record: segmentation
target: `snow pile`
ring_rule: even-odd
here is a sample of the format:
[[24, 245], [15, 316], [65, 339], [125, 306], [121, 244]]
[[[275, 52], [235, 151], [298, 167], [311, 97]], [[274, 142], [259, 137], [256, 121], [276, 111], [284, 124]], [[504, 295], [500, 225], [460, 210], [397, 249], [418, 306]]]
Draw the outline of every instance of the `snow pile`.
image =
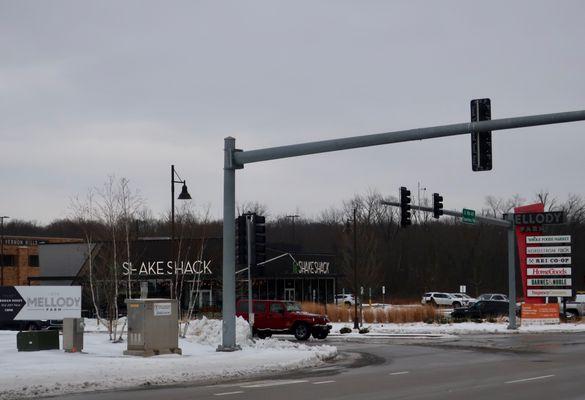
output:
[[[209, 319], [204, 316], [200, 319], [191, 321], [187, 333], [187, 340], [204, 345], [214, 346], [217, 347], [222, 341], [222, 320]], [[247, 321], [241, 317], [236, 317], [236, 343], [242, 347], [251, 345], [253, 343], [250, 331], [250, 327]]]
[[55, 396], [71, 393], [154, 385], [202, 382], [219, 382], [231, 378], [241, 378], [316, 366], [337, 354], [337, 348], [330, 346], [309, 346], [299, 343], [272, 339], [255, 341], [250, 338], [248, 324], [243, 320], [237, 320], [237, 337], [243, 351], [233, 352], [217, 352], [216, 348], [221, 340], [221, 320], [200, 320], [193, 323], [186, 338], [178, 341], [184, 355], [166, 355], [146, 358], [122, 355], [127, 343], [111, 343], [107, 332], [93, 332], [84, 334], [84, 353], [66, 353], [61, 350], [30, 352], [18, 352], [16, 348], [16, 331], [0, 331], [0, 400]]
[[[241, 317], [236, 318], [236, 344], [242, 347], [243, 350], [296, 350], [308, 352], [314, 352], [316, 357], [323, 359], [333, 358], [338, 353], [335, 347], [326, 345], [314, 346], [308, 346], [300, 342], [269, 338], [265, 339], [253, 339], [250, 333], [250, 328], [247, 321]], [[200, 319], [191, 321], [186, 336], [186, 340], [195, 343], [216, 347], [221, 344], [222, 338], [222, 320], [209, 319], [203, 317]]]
[[[405, 323], [399, 324], [395, 323], [373, 324], [363, 326], [369, 328], [369, 333], [365, 334], [361, 334], [354, 332], [342, 336], [351, 336], [358, 335], [361, 337], [387, 335], [437, 334], [453, 334], [458, 335], [462, 334], [503, 333], [528, 333], [551, 332], [585, 332], [585, 324], [573, 323], [565, 323], [557, 325], [542, 325], [520, 326], [516, 331], [507, 329], [508, 324], [504, 322], [500, 322], [492, 323], [488, 322], [478, 323], [471, 322], [440, 324], [430, 324], [419, 322], [421, 323]], [[339, 330], [343, 327], [353, 328], [350, 324], [344, 323], [334, 323], [331, 331], [331, 335], [336, 336], [340, 335]]]

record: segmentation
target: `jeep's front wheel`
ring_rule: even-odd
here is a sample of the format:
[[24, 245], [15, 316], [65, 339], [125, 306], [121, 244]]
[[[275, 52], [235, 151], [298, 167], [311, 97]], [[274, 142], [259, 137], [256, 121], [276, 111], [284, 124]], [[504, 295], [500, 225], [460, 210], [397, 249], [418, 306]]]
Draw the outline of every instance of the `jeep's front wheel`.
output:
[[328, 331], [326, 330], [322, 330], [314, 332], [313, 333], [313, 337], [316, 339], [325, 339], [328, 335]]
[[297, 340], [304, 341], [308, 339], [311, 333], [309, 328], [307, 324], [303, 323], [298, 323], [294, 329], [294, 335]]

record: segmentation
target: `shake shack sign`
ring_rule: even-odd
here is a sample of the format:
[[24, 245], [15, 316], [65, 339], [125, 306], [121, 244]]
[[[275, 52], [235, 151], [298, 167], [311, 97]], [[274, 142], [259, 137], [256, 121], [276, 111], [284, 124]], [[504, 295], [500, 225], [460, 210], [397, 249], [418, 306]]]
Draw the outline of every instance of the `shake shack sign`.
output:
[[0, 320], [45, 320], [50, 319], [77, 318], [81, 317], [81, 286], [4, 286], [0, 288]]
[[122, 267], [124, 276], [131, 275], [159, 276], [170, 275], [212, 275], [211, 260], [179, 261], [181, 262], [171, 261], [155, 260], [153, 261], [145, 261], [134, 264], [129, 262], [123, 262]]
[[314, 275], [329, 274], [330, 262], [324, 261], [298, 261], [293, 264], [293, 273], [298, 274], [309, 274]]

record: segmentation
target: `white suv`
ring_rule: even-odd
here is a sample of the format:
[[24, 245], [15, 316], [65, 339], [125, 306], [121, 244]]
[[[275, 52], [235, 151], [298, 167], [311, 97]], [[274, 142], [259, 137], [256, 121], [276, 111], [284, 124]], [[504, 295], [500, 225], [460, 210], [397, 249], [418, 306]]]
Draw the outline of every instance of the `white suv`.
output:
[[478, 300], [464, 293], [450, 293], [451, 296], [461, 301], [462, 306], [469, 306], [475, 304]]
[[355, 299], [353, 295], [354, 294], [338, 294], [336, 295], [335, 296], [335, 303], [337, 304], [354, 305], [355, 303]]
[[461, 299], [458, 299], [452, 296], [448, 293], [440, 292], [428, 292], [423, 295], [421, 302], [423, 304], [429, 304], [435, 306], [447, 306], [456, 308], [462, 306], [463, 304]]

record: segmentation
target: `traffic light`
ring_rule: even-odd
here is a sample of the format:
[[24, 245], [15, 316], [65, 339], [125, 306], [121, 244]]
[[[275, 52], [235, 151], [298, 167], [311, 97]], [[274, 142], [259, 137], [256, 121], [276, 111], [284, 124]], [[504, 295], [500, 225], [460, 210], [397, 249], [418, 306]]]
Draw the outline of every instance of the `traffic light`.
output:
[[441, 196], [437, 193], [433, 193], [433, 214], [434, 218], [438, 219], [442, 214], [443, 216], [443, 197]]
[[412, 224], [411, 217], [411, 211], [410, 213], [411, 207], [410, 203], [412, 198], [410, 197], [411, 193], [406, 187], [400, 187], [400, 198], [401, 220], [401, 227], [405, 227]]
[[[492, 169], [492, 131], [480, 131], [474, 130], [471, 134], [472, 171], [484, 171]], [[478, 122], [480, 121], [491, 120], [491, 103], [489, 98], [485, 98], [483, 99], [475, 99], [471, 101], [471, 122]]]
[[247, 239], [247, 233], [246, 220], [247, 216], [244, 214], [236, 218], [236, 265], [247, 265], [248, 258], [247, 255], [248, 254], [247, 247], [248, 246]]
[[254, 237], [253, 244], [254, 264], [256, 265], [265, 261], [266, 259], [266, 233], [265, 218], [264, 216], [254, 215]]

